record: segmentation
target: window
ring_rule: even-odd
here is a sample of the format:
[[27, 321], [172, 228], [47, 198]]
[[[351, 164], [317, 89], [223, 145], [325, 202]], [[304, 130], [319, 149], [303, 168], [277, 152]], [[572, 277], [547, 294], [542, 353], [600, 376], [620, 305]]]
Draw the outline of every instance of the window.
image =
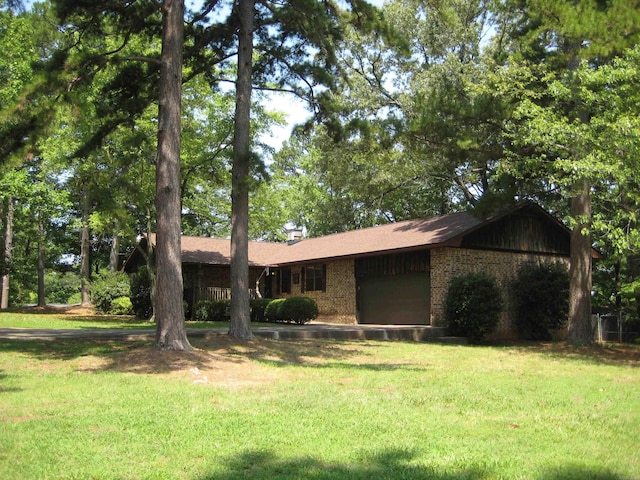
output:
[[303, 284], [305, 288], [305, 291], [325, 291], [326, 287], [325, 279], [326, 275], [326, 270], [325, 265], [321, 264], [317, 264], [315, 265], [311, 265], [304, 267], [303, 272], [304, 277]]

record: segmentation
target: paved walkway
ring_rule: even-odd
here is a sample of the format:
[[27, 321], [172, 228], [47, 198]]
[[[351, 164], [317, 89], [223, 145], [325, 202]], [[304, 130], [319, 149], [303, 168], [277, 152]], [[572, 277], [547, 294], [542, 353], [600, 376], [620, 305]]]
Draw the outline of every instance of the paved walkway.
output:
[[[277, 325], [266, 327], [253, 327], [252, 331], [255, 336], [274, 339], [324, 339], [347, 340], [402, 340], [447, 343], [466, 343], [466, 339], [447, 336], [444, 328], [440, 327], [405, 325], [342, 325], [317, 322], [312, 322], [304, 325]], [[0, 328], [0, 339], [46, 340], [59, 339], [102, 339], [136, 341], [155, 340], [155, 329], [81, 329], [68, 330], [58, 329], [42, 329]], [[204, 338], [228, 333], [226, 328], [212, 328], [210, 329], [187, 329], [187, 335], [191, 338]]]

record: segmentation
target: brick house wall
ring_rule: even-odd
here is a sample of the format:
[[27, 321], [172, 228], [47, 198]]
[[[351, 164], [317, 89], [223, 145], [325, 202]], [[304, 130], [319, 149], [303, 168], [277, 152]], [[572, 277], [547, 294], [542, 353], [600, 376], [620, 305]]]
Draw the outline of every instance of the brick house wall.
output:
[[504, 295], [505, 303], [505, 310], [501, 315], [498, 327], [492, 338], [515, 338], [515, 325], [512, 305], [508, 294], [511, 282], [515, 277], [520, 266], [528, 261], [543, 262], [551, 262], [560, 261], [569, 266], [569, 258], [557, 255], [545, 255], [456, 248], [440, 248], [431, 250], [431, 324], [437, 326], [445, 326], [444, 313], [444, 304], [449, 282], [455, 277], [470, 273], [482, 272], [493, 276]]
[[302, 266], [291, 266], [292, 279], [298, 279], [291, 282], [291, 294], [281, 294], [280, 297], [298, 296], [302, 295], [314, 299], [318, 305], [320, 316], [319, 321], [329, 321], [335, 323], [356, 323], [356, 281], [354, 271], [354, 259], [325, 262], [326, 268], [326, 291], [308, 291], [302, 292]]

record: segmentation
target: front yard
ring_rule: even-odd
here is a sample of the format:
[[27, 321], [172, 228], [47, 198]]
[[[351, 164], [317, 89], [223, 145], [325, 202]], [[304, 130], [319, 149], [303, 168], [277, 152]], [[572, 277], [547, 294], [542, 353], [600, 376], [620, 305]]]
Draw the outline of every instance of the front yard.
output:
[[0, 479], [272, 479], [276, 478], [337, 479], [458, 478], [601, 479], [640, 478], [640, 347], [619, 345], [576, 349], [560, 344], [478, 347], [395, 342], [281, 341], [261, 339], [243, 343], [221, 336], [192, 342], [198, 349], [189, 353], [159, 352], [146, 343], [0, 340]]

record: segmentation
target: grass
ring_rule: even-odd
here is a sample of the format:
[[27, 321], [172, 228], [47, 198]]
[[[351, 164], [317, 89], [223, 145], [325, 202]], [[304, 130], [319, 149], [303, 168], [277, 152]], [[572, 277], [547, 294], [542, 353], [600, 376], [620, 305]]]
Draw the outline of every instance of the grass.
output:
[[0, 340], [0, 478], [7, 479], [357, 479], [567, 479], [640, 479], [640, 346], [573, 348], [560, 344], [477, 347], [398, 342], [279, 341], [263, 339], [240, 343], [223, 336], [193, 341], [198, 350], [189, 353], [157, 352], [146, 343], [55, 341], [42, 342]]
[[[0, 313], [0, 328], [27, 328], [50, 329], [156, 329], [155, 323], [128, 316], [104, 315], [76, 315], [48, 313], [36, 314], [24, 311], [8, 312]], [[187, 328], [228, 328], [228, 322], [208, 322], [186, 321]], [[255, 326], [273, 325], [274, 324], [254, 323]]]

